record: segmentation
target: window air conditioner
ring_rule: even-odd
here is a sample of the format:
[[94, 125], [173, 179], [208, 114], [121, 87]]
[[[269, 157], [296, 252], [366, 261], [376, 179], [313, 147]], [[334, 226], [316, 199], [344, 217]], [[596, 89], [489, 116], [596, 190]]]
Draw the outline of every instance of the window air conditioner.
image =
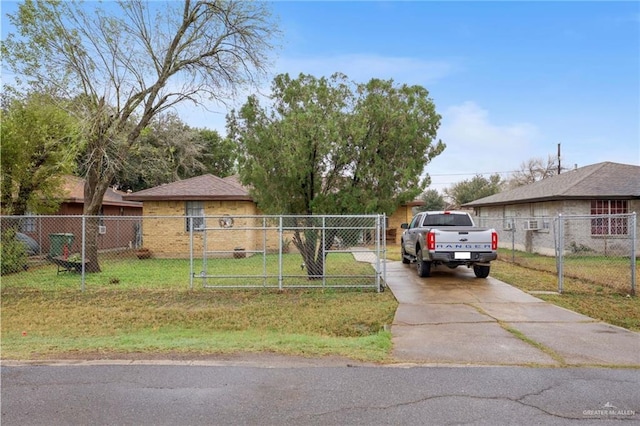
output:
[[538, 220], [526, 220], [524, 223], [524, 229], [526, 230], [530, 230], [534, 231], [539, 229], [539, 225]]

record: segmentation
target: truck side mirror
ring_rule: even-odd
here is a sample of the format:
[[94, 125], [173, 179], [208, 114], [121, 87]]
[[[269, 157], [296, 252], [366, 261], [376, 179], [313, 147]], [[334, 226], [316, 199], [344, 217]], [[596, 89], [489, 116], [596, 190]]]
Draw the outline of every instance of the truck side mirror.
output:
[[401, 229], [407, 229], [409, 228], [409, 224], [407, 223], [403, 223], [400, 225]]

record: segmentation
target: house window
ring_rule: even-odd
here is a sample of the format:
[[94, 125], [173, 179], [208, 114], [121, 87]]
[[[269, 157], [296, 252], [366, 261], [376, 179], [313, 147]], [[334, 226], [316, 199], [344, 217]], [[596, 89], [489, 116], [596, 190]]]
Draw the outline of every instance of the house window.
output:
[[25, 217], [21, 218], [20, 224], [21, 232], [25, 233], [29, 233], [37, 231], [36, 230], [36, 219], [33, 215], [32, 213], [27, 212]]
[[204, 202], [200, 201], [186, 201], [186, 214], [185, 229], [188, 233], [190, 230], [190, 223], [193, 223], [194, 231], [197, 231], [204, 227]]
[[532, 204], [532, 212], [534, 217], [548, 217], [548, 208], [546, 204], [544, 203], [536, 203]]
[[605, 216], [627, 214], [628, 210], [627, 200], [591, 200], [591, 216], [603, 216], [591, 219], [591, 235], [626, 235], [628, 232], [627, 217], [603, 217]]
[[515, 224], [516, 212], [514, 207], [512, 206], [504, 206], [503, 209], [503, 229], [506, 230], [512, 230], [515, 228]]
[[533, 203], [532, 206], [532, 212], [534, 217], [537, 221], [538, 229], [540, 231], [549, 231], [550, 227], [549, 215], [548, 206], [546, 203]]

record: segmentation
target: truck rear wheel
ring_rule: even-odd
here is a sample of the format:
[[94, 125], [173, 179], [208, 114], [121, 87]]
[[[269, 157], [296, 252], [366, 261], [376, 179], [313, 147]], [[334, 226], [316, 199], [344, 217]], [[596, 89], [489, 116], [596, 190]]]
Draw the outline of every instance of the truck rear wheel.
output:
[[421, 277], [430, 277], [431, 262], [424, 261], [423, 259], [422, 250], [417, 251], [416, 261], [418, 276]]
[[490, 266], [482, 265], [474, 265], [473, 267], [474, 273], [477, 278], [487, 278], [490, 272]]

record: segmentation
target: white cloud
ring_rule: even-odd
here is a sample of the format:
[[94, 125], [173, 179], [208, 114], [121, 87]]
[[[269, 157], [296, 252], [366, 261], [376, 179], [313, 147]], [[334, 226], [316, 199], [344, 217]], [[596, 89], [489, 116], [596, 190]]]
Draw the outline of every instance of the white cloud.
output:
[[466, 102], [446, 108], [442, 114], [442, 121], [438, 136], [447, 146], [444, 152], [433, 160], [426, 168], [432, 179], [431, 188], [441, 190], [456, 182], [471, 178], [476, 174], [485, 174], [485, 178], [492, 172], [503, 172], [517, 169], [522, 162], [537, 155], [534, 146], [539, 134], [536, 126], [527, 122], [499, 124], [491, 122], [489, 112], [472, 101]]

